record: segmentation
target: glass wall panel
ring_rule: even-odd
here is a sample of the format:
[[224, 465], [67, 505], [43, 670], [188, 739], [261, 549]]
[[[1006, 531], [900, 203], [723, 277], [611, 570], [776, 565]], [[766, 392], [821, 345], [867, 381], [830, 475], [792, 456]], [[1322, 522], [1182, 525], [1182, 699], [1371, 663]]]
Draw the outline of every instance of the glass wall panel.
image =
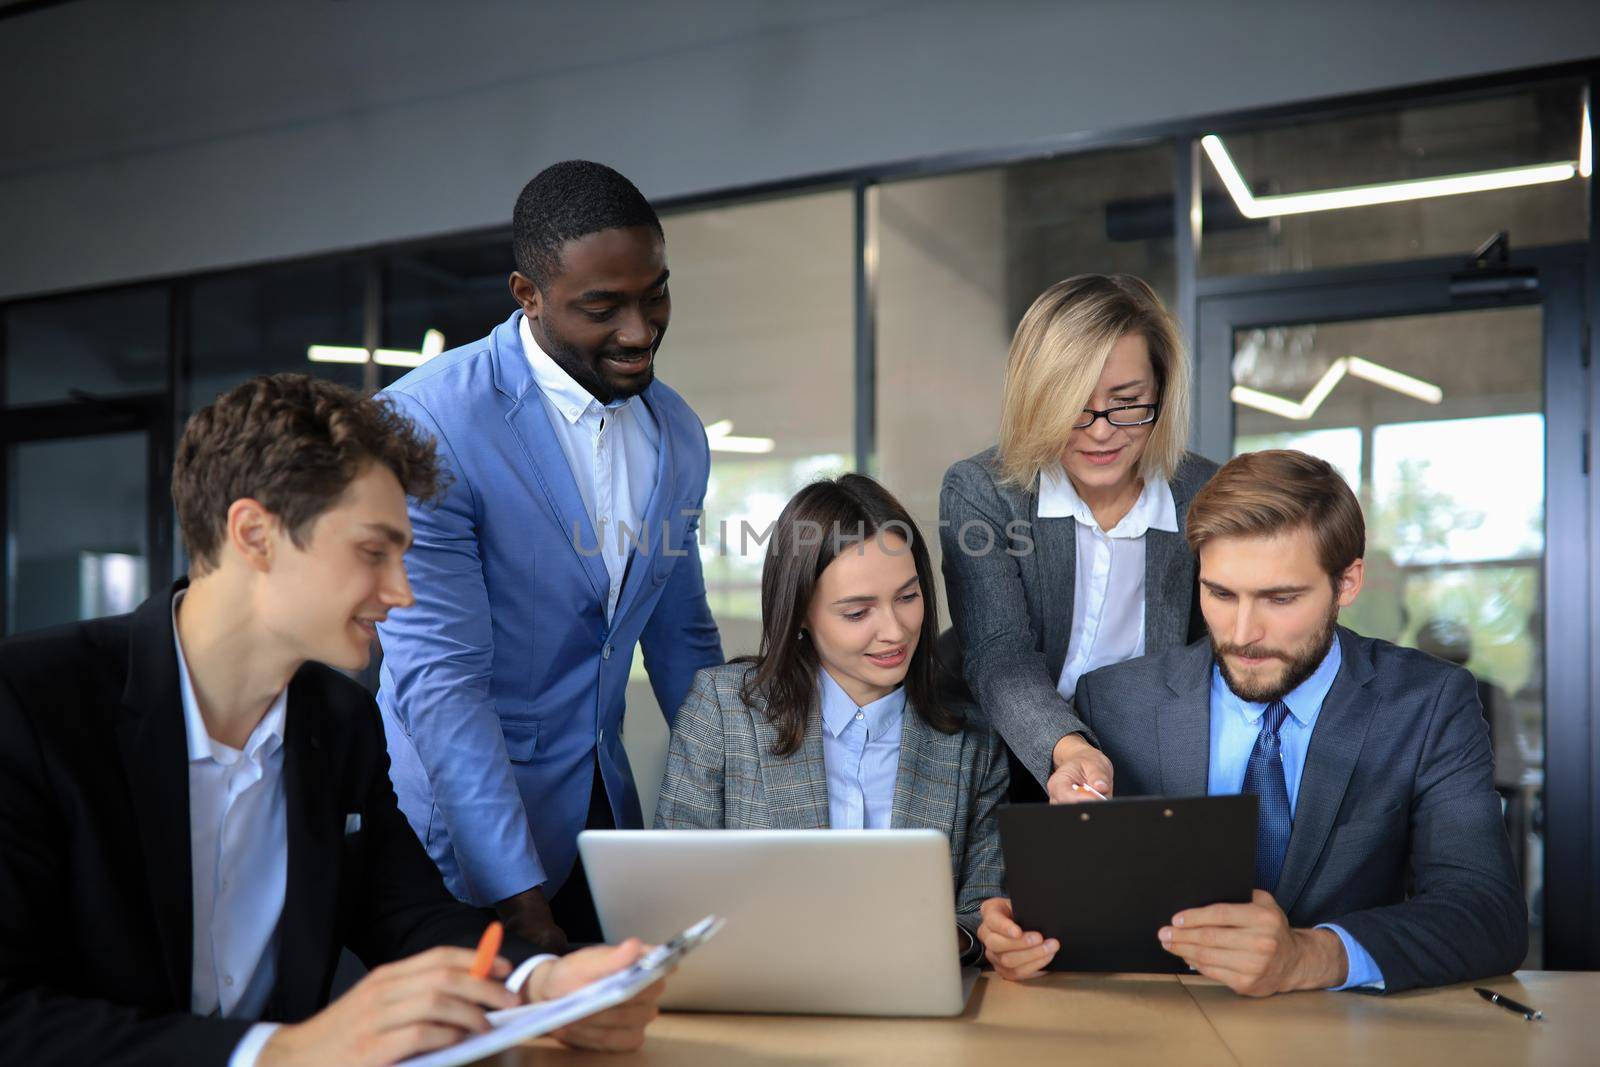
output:
[[[392, 350], [421, 352], [431, 330], [436, 332], [435, 352], [457, 347], [487, 335], [517, 308], [508, 287], [513, 267], [509, 233], [470, 242], [399, 252], [385, 258], [383, 272], [382, 346]], [[407, 373], [408, 367], [380, 366], [380, 381], [386, 385]]]
[[4, 309], [5, 403], [11, 406], [67, 401], [77, 392], [100, 398], [159, 392], [166, 390], [169, 323], [169, 300], [167, 288], [153, 286], [18, 303]]
[[[1175, 267], [1172, 237], [1173, 154], [1164, 144], [931, 178], [887, 183], [875, 189], [879, 265], [877, 316], [877, 449], [881, 477], [924, 527], [937, 563], [938, 494], [943, 474], [951, 464], [996, 442], [1007, 350], [1016, 324], [1037, 295], [1051, 283], [1079, 273], [1132, 273], [1147, 279], [1170, 306], [1173, 298]], [[941, 620], [949, 624], [941, 597]]]
[[7, 448], [7, 579], [6, 632], [12, 633], [133, 610], [148, 594], [147, 437], [142, 432], [12, 445]]
[[712, 439], [712, 470], [706, 505], [707, 543], [701, 553], [711, 600], [730, 656], [754, 651], [758, 640], [760, 572], [766, 546], [740, 534], [744, 525], [763, 533], [795, 490], [817, 477], [854, 466], [853, 201], [849, 192], [839, 191], [675, 214], [663, 219], [672, 274], [673, 319], [658, 361], [658, 376], [682, 394], [704, 422]]
[[1368, 532], [1364, 589], [1340, 621], [1363, 634], [1410, 645], [1468, 667], [1476, 677], [1494, 751], [1496, 786], [1502, 797], [1514, 856], [1523, 877], [1534, 927], [1529, 967], [1538, 966], [1543, 911], [1544, 655], [1545, 448], [1542, 313], [1537, 306], [1332, 323], [1310, 323], [1236, 332], [1234, 357], [1235, 453], [1271, 447], [1295, 447], [1326, 459], [1346, 477], [1362, 501]]
[[[1482, 99], [1390, 109], [1337, 119], [1309, 119], [1257, 130], [1227, 132], [1207, 147], [1203, 162], [1204, 220], [1199, 271], [1205, 275], [1270, 273], [1470, 253], [1498, 231], [1507, 230], [1515, 248], [1584, 240], [1587, 236], [1586, 182], [1578, 173], [1583, 109], [1582, 88], [1574, 83], [1560, 83]], [[1412, 197], [1403, 201], [1330, 209], [1350, 188], [1404, 182], [1383, 195]], [[1296, 213], [1246, 218], [1222, 176], [1231, 165], [1258, 212], [1292, 208]], [[1532, 183], [1465, 193], [1455, 191], [1472, 184]], [[1286, 195], [1302, 199], [1275, 203], [1272, 198]]]
[[310, 346], [352, 349], [363, 346], [365, 263], [360, 258], [283, 266], [265, 267], [204, 278], [193, 283], [189, 311], [191, 359], [191, 377], [181, 417], [212, 401], [217, 395], [258, 374], [291, 371], [315, 374], [359, 389], [363, 384], [363, 366], [358, 363], [312, 361]]

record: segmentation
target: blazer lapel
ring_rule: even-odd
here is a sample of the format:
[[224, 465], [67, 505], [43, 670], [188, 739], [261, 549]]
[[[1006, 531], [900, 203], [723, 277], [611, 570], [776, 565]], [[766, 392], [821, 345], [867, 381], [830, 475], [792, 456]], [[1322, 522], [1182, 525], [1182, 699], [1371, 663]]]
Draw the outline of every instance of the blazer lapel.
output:
[[1050, 679], [1057, 680], [1062, 670], [1068, 653], [1072, 627], [1076, 578], [1076, 521], [1070, 517], [1041, 519], [1038, 515], [1038, 494], [1030, 494], [1030, 506], [1035, 549], [1033, 562], [1042, 591], [1040, 602], [1043, 607], [1043, 650]]
[[181, 581], [170, 590], [150, 597], [131, 617], [128, 677], [117, 722], [117, 739], [133, 805], [155, 924], [162, 950], [162, 967], [177, 1010], [188, 1011], [192, 1000], [193, 918], [187, 746], [171, 617], [172, 597], [188, 583]]
[[655, 569], [671, 566], [665, 554], [668, 550], [679, 551], [671, 533], [678, 527], [669, 511], [678, 495], [674, 492], [675, 480], [675, 449], [665, 418], [657, 412], [651, 400], [653, 386], [640, 397], [640, 402], [649, 405], [658, 428], [658, 452], [656, 478], [649, 502], [643, 512], [643, 530], [629, 560], [614, 620], [621, 620], [642, 595], [642, 591], [654, 587]]
[[1201, 644], [1186, 650], [1181, 666], [1167, 681], [1170, 697], [1157, 711], [1157, 740], [1161, 794], [1175, 796], [1199, 796], [1208, 793], [1211, 659], [1209, 646]]
[[1150, 528], [1145, 535], [1146, 572], [1145, 577], [1145, 652], [1149, 654], [1180, 646], [1187, 642], [1188, 614], [1164, 609], [1167, 605], [1188, 601], [1195, 581], [1195, 561], [1180, 533]]
[[1341, 805], [1378, 701], [1367, 688], [1374, 675], [1370, 660], [1348, 630], [1338, 630], [1342, 656], [1341, 667], [1319, 713], [1308, 748], [1298, 794], [1292, 831], [1275, 898], [1284, 912], [1289, 913], [1300, 896], [1325, 845], [1335, 817]]
[[534, 479], [546, 499], [566, 541], [591, 582], [602, 604], [609, 598], [610, 579], [601, 556], [601, 544], [586, 511], [575, 480], [554, 431], [521, 345], [519, 311], [493, 333], [497, 387], [513, 401], [504, 419], [526, 455]]
[[935, 828], [949, 833], [953, 831], [960, 781], [961, 734], [946, 735], [933, 730], [908, 703], [903, 713], [900, 749], [891, 819], [891, 828]]
[[829, 805], [823, 750], [821, 715], [814, 712], [809, 716], [801, 748], [788, 756], [775, 756], [772, 749], [778, 734], [763, 705], [752, 710], [763, 786], [773, 827], [777, 829], [830, 829]]
[[320, 1007], [321, 983], [335, 945], [334, 927], [341, 839], [330, 762], [319, 709], [307, 706], [303, 686], [290, 682], [285, 722], [283, 778], [288, 856], [286, 894], [281, 918], [277, 985], [272, 1004], [273, 1017], [292, 1021], [311, 1016]]

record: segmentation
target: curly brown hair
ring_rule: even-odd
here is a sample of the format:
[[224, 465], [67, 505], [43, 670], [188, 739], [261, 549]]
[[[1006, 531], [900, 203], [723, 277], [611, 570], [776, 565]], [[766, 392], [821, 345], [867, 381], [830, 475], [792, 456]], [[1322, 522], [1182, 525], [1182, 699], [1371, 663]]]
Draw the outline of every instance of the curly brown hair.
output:
[[435, 500], [446, 484], [435, 453], [435, 444], [386, 398], [369, 397], [344, 386], [303, 374], [284, 373], [254, 378], [222, 395], [189, 418], [176, 452], [171, 491], [193, 572], [201, 575], [216, 565], [231, 504], [242, 498], [255, 499], [282, 521], [295, 545], [304, 548], [313, 520], [335, 504], [350, 483], [374, 462], [390, 468], [408, 495], [426, 501]]

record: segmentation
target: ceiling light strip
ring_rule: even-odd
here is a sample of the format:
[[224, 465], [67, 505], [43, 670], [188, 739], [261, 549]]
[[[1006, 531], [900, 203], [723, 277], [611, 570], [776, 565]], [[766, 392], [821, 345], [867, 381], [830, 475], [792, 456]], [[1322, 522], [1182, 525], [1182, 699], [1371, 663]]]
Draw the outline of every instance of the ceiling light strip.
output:
[[1577, 163], [1577, 172], [1580, 177], [1587, 179], [1591, 177], [1593, 168], [1593, 136], [1590, 103], [1586, 98], [1583, 108], [1581, 124], [1579, 156]]
[[1238, 209], [1245, 218], [1257, 219], [1406, 201], [1564, 181], [1579, 175], [1581, 161], [1538, 164], [1429, 178], [1398, 181], [1351, 187], [1257, 197], [1253, 195], [1220, 138], [1215, 135], [1205, 135], [1201, 144]]
[[307, 357], [310, 362], [353, 364], [365, 364], [370, 356], [366, 347], [320, 345], [310, 345], [307, 350]]
[[1441, 387], [1392, 369], [1358, 357], [1344, 357], [1348, 372], [1351, 376], [1360, 378], [1427, 403], [1436, 405], [1442, 402], [1443, 392]]

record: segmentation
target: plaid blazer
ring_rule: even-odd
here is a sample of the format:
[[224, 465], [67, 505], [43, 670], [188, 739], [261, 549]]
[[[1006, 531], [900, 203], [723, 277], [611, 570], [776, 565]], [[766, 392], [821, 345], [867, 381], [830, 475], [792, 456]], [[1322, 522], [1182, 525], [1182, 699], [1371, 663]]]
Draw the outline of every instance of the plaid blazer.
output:
[[[674, 723], [655, 819], [657, 829], [828, 829], [829, 809], [820, 712], [810, 716], [801, 749], [785, 757], [772, 754], [778, 735], [761, 698], [747, 705], [740, 692], [750, 664], [732, 663], [699, 671]], [[995, 813], [1008, 785], [1007, 762], [998, 737], [975, 707], [967, 705], [967, 728], [950, 736], [934, 730], [908, 706], [902, 720], [901, 746], [890, 827], [942, 830], [950, 839], [958, 924], [975, 935], [982, 900], [1003, 894], [1004, 869]]]

